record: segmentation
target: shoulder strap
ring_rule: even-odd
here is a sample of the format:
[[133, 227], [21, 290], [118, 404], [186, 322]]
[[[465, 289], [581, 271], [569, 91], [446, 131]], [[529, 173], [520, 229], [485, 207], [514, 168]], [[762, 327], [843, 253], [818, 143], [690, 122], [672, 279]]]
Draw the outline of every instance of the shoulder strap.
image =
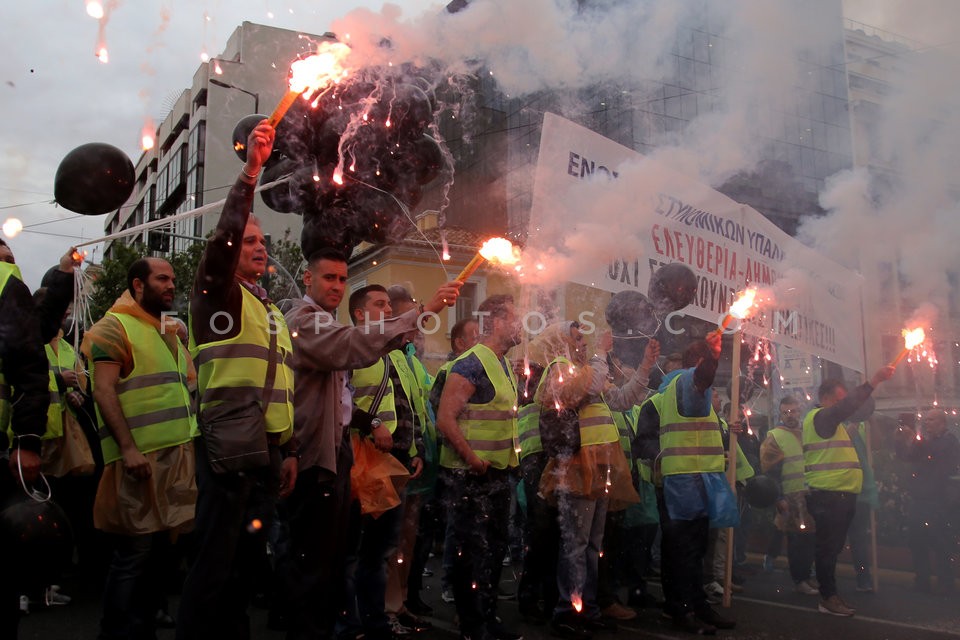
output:
[[268, 332], [270, 335], [270, 341], [268, 349], [268, 355], [266, 375], [263, 389], [262, 404], [262, 410], [266, 413], [275, 383], [276, 376], [277, 356], [277, 336], [278, 328], [272, 319], [271, 310], [267, 304], [263, 302], [265, 310], [268, 312], [268, 319], [272, 320], [268, 323]]
[[384, 373], [377, 392], [373, 399], [369, 412], [372, 415], [376, 416], [380, 405], [385, 394], [389, 379], [392, 363], [392, 362], [388, 354], [382, 358], [384, 362]]

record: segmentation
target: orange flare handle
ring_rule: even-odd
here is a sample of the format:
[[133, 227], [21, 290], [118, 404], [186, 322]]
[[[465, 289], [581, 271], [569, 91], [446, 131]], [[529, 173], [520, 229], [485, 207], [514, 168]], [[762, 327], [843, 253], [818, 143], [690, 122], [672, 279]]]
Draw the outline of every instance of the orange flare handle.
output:
[[911, 349], [904, 348], [898, 355], [889, 365], [893, 367], [897, 367], [900, 362], [910, 353]]
[[295, 100], [299, 97], [300, 93], [295, 91], [288, 91], [283, 97], [268, 119], [268, 123], [273, 127], [277, 126], [283, 118], [285, 114], [293, 104]]
[[460, 282], [465, 282], [483, 263], [486, 259], [478, 252], [464, 268], [457, 277], [456, 280]]

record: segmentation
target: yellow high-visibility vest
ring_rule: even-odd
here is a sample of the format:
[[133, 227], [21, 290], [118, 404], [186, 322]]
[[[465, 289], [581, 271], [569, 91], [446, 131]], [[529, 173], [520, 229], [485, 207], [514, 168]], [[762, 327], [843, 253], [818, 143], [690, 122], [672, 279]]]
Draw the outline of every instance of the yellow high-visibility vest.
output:
[[[3, 371], [2, 360], [0, 360], [0, 430], [5, 431], [9, 431], [12, 415], [12, 411], [11, 398], [12, 394], [10, 386], [6, 380]], [[22, 277], [19, 269], [16, 265], [4, 261], [0, 263], [0, 293], [2, 293], [11, 277], [22, 281]]]
[[803, 492], [806, 488], [804, 466], [804, 457], [801, 437], [794, 432], [781, 426], [777, 426], [769, 432], [781, 450], [784, 456], [781, 474], [781, 483], [783, 495], [788, 495]]
[[678, 408], [677, 385], [679, 375], [671, 381], [663, 392], [659, 407], [660, 419], [660, 468], [663, 476], [683, 474], [723, 472], [725, 468], [725, 455], [718, 417], [711, 407], [709, 416], [692, 418], [681, 416]]
[[[125, 314], [109, 312], [121, 324], [132, 349], [133, 367], [128, 375], [119, 379], [116, 388], [118, 399], [127, 425], [139, 451], [146, 453], [188, 442], [198, 434], [196, 419], [187, 382], [188, 367], [186, 354], [178, 341], [177, 358], [173, 356], [156, 327], [141, 319]], [[108, 464], [122, 458], [121, 450], [109, 429], [105, 427], [98, 407], [97, 411], [104, 463]]]
[[291, 339], [284, 317], [273, 303], [266, 305], [245, 287], [237, 282], [242, 292], [240, 331], [232, 338], [196, 345], [192, 330], [190, 334], [191, 350], [197, 369], [201, 421], [205, 408], [251, 396], [261, 403], [267, 371], [270, 331], [276, 331], [277, 352], [274, 356], [276, 363], [274, 385], [265, 410], [266, 428], [267, 433], [279, 433], [282, 443], [292, 435], [293, 413], [294, 375], [289, 365], [292, 349]]
[[[519, 439], [516, 413], [517, 382], [509, 363], [505, 358], [498, 358], [486, 345], [478, 344], [460, 356], [459, 360], [475, 355], [480, 361], [488, 378], [491, 382], [495, 392], [494, 400], [484, 404], [467, 403], [456, 421], [471, 449], [483, 460], [490, 462], [493, 468], [504, 469], [517, 466], [518, 460]], [[467, 468], [467, 464], [448, 443], [441, 448], [440, 465], [447, 468]]]
[[858, 493], [861, 491], [863, 474], [856, 451], [845, 428], [839, 426], [831, 439], [823, 439], [817, 434], [814, 424], [815, 415], [823, 408], [818, 407], [809, 412], [804, 419], [802, 431], [802, 442], [805, 470], [806, 485], [812, 489]]

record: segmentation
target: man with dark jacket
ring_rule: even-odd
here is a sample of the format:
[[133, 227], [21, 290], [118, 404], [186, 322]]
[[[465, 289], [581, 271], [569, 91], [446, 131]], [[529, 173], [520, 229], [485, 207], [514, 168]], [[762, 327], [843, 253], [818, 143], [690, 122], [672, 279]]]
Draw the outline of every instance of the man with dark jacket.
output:
[[[960, 445], [955, 435], [947, 431], [946, 414], [942, 409], [932, 409], [923, 414], [921, 432], [915, 432], [911, 427], [903, 427], [895, 444], [898, 458], [908, 463], [912, 472], [906, 477], [909, 500], [907, 511], [908, 541], [914, 560], [916, 590], [929, 593], [932, 570], [937, 574], [937, 590], [945, 595], [954, 591], [954, 573], [951, 566], [951, 550], [954, 545], [950, 524], [950, 516], [957, 511], [944, 504], [944, 492], [957, 472], [960, 461]], [[932, 554], [934, 561], [932, 567], [930, 560]]]
[[[40, 470], [41, 437], [45, 429], [50, 396], [48, 365], [44, 347], [59, 331], [61, 320], [72, 297], [76, 250], [72, 247], [60, 260], [59, 270], [51, 275], [47, 294], [40, 306], [35, 308], [29, 289], [23, 282], [12, 252], [6, 243], [0, 239], [0, 371], [0, 436], [5, 442], [8, 430], [14, 435], [8, 445], [10, 449], [9, 465], [0, 469], [0, 499], [5, 499], [19, 490], [20, 476], [28, 486], [38, 478]], [[19, 618], [18, 597], [21, 582], [30, 570], [30, 558], [21, 558], [14, 552], [7, 560], [14, 566], [7, 566], [0, 578], [0, 637], [16, 638]]]

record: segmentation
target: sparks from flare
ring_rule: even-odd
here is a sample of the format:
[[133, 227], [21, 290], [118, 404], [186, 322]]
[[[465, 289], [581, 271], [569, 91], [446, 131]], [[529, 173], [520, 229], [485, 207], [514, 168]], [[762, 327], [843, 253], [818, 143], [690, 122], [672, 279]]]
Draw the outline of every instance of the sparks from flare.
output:
[[520, 251], [508, 239], [496, 237], [486, 240], [479, 251], [463, 269], [456, 279], [461, 282], [465, 282], [479, 267], [485, 260], [495, 264], [508, 266], [517, 264], [520, 259]]
[[583, 608], [583, 602], [580, 594], [571, 594], [571, 604], [577, 613], [581, 612]]
[[904, 348], [890, 364], [890, 366], [896, 367], [903, 359], [909, 355], [911, 351], [915, 349], [923, 343], [926, 337], [923, 328], [919, 327], [912, 330], [903, 329], [901, 333], [904, 339]]
[[734, 319], [742, 320], [747, 317], [751, 308], [755, 307], [755, 302], [758, 291], [756, 287], [747, 287], [730, 306], [721, 323], [718, 327], [717, 333], [721, 333], [726, 330]]
[[321, 42], [316, 53], [293, 62], [290, 67], [289, 90], [283, 97], [268, 119], [270, 125], [276, 127], [297, 98], [302, 96], [309, 101], [314, 94], [322, 94], [332, 86], [337, 84], [349, 74], [344, 64], [351, 49], [346, 45], [338, 42]]

